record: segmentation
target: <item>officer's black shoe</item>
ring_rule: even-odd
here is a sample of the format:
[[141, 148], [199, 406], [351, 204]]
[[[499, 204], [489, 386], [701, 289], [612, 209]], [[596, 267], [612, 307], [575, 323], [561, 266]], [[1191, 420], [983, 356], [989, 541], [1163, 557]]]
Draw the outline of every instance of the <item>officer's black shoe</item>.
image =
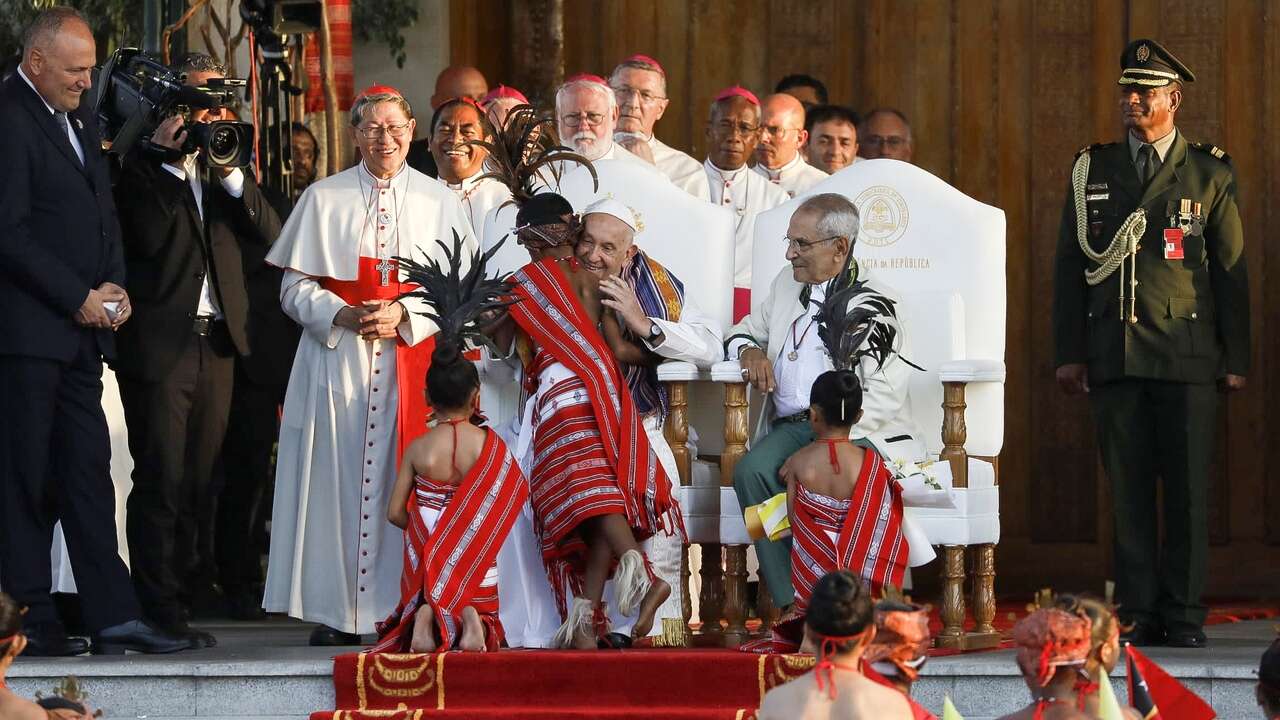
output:
[[61, 626], [53, 625], [40, 625], [24, 629], [23, 633], [27, 638], [27, 645], [23, 655], [39, 657], [63, 657], [80, 655], [89, 651], [89, 642], [81, 638], [67, 636]]
[[1158, 646], [1165, 644], [1166, 636], [1163, 628], [1153, 623], [1138, 621], [1120, 636], [1121, 642], [1140, 647]]
[[94, 637], [93, 653], [109, 655], [123, 654], [127, 651], [146, 653], [163, 654], [194, 648], [189, 638], [169, 633], [156, 628], [141, 620], [135, 620], [110, 627], [103, 630]]
[[360, 635], [351, 633], [347, 633], [325, 625], [318, 625], [311, 634], [309, 642], [310, 646], [352, 646], [361, 645]]
[[624, 649], [632, 647], [633, 639], [631, 636], [616, 632], [611, 632], [597, 639], [597, 645], [599, 649]]
[[1166, 645], [1170, 647], [1185, 648], [1203, 648], [1207, 646], [1207, 637], [1201, 628], [1193, 626], [1183, 626], [1171, 629], [1168, 633]]

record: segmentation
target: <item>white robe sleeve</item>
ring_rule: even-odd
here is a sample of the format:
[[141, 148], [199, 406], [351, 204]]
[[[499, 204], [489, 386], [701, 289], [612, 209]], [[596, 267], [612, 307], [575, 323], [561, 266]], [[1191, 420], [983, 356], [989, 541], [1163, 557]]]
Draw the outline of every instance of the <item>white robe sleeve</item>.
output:
[[[851, 437], [864, 438], [899, 420], [904, 415], [910, 375], [913, 369], [895, 353], [881, 370], [871, 372], [875, 362], [868, 358], [863, 358], [860, 364], [863, 393], [862, 417], [852, 430]], [[903, 355], [910, 356], [909, 346], [904, 337], [900, 351]]]
[[664, 336], [661, 344], [656, 346], [649, 344], [648, 340], [643, 341], [649, 349], [665, 359], [690, 362], [702, 368], [708, 368], [723, 358], [721, 333], [714, 320], [703, 314], [693, 298], [686, 295], [679, 323], [656, 318], [650, 318], [661, 330]]
[[341, 297], [323, 288], [316, 279], [288, 268], [282, 278], [280, 300], [283, 311], [318, 342], [331, 349], [336, 348], [344, 333], [351, 332], [334, 324], [337, 313], [348, 305]]

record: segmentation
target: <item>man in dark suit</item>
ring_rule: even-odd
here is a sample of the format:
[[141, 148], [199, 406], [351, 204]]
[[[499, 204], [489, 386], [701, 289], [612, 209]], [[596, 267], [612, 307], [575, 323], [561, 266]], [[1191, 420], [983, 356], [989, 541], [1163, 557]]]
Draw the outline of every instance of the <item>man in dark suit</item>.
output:
[[114, 331], [126, 326], [134, 308], [124, 288], [125, 268], [109, 176], [90, 109], [81, 105], [95, 60], [95, 41], [84, 19], [70, 8], [56, 7], [42, 12], [24, 34], [24, 56], [19, 72], [0, 85], [0, 267], [0, 406], [5, 414], [0, 435], [0, 585], [28, 610], [23, 622], [30, 655], [74, 655], [89, 649], [84, 640], [67, 637], [52, 604], [49, 551], [54, 523], [61, 519], [88, 629], [94, 634], [96, 652], [116, 653], [127, 649], [167, 653], [188, 647], [187, 641], [162, 634], [141, 621], [139, 604], [117, 550], [108, 429], [102, 407], [102, 358], [115, 355]]
[[[1219, 394], [1243, 389], [1250, 364], [1250, 308], [1243, 235], [1233, 170], [1225, 153], [1212, 145], [1190, 142], [1174, 124], [1185, 86], [1196, 79], [1190, 70], [1159, 43], [1146, 39], [1131, 41], [1120, 58], [1119, 105], [1127, 132], [1124, 141], [1090, 146], [1078, 153], [1062, 218], [1055, 270], [1054, 326], [1058, 384], [1070, 394], [1089, 393], [1103, 462], [1113, 490], [1116, 594], [1129, 642], [1203, 648], [1206, 609], [1202, 601], [1208, 558], [1207, 498]], [[1162, 482], [1163, 544], [1160, 540], [1156, 503], [1158, 481]]]
[[[268, 245], [279, 234], [280, 222], [249, 174], [238, 168], [209, 168], [200, 153], [183, 154], [184, 119], [176, 116], [164, 120], [152, 136], [152, 144], [168, 149], [168, 154], [137, 152], [126, 158], [114, 191], [124, 233], [124, 258], [129, 273], [136, 317], [119, 335], [117, 371], [135, 468], [127, 525], [135, 587], [147, 614], [169, 632], [186, 636], [197, 646], [211, 646], [215, 640], [207, 633], [193, 631], [188, 624], [195, 574], [212, 561], [197, 544], [201, 523], [214, 509], [210, 478], [226, 429], [231, 399], [235, 355], [250, 355], [249, 310], [241, 245]], [[190, 54], [175, 65], [189, 86], [203, 86], [211, 79], [225, 77], [225, 70], [205, 54]], [[194, 110], [189, 120], [196, 123], [222, 119], [222, 110]]]

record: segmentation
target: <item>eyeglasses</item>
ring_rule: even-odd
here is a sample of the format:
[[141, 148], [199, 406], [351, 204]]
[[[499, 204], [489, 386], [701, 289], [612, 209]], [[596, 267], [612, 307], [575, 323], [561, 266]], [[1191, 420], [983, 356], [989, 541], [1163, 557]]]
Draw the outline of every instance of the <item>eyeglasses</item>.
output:
[[777, 126], [765, 126], [761, 128], [763, 135], [775, 139], [780, 140], [786, 137], [788, 133], [793, 132], [799, 133], [800, 129], [798, 128], [788, 128]]
[[907, 143], [906, 137], [898, 136], [891, 136], [869, 135], [862, 143], [874, 147], [881, 147], [898, 148]]
[[409, 130], [409, 123], [383, 126], [376, 126], [378, 125], [358, 127], [357, 130], [361, 136], [367, 139], [372, 140], [384, 135], [394, 138], [399, 138], [404, 136]]
[[644, 105], [650, 105], [659, 101], [668, 99], [666, 97], [658, 96], [646, 90], [642, 90], [625, 86], [616, 86], [612, 87], [617, 99], [620, 103], [624, 102], [633, 95], [638, 96], [640, 103]]
[[583, 113], [578, 113], [568, 114], [561, 116], [561, 121], [566, 127], [575, 128], [579, 127], [584, 124], [588, 124], [592, 126], [598, 126], [603, 122], [605, 117], [602, 113], [592, 112], [587, 112]]
[[828, 242], [843, 236], [835, 235], [825, 238], [811, 241], [804, 238], [793, 238], [785, 235], [783, 239], [788, 249], [794, 249], [801, 252], [804, 252], [817, 245]]
[[731, 137], [736, 134], [745, 137], [750, 137], [756, 134], [760, 130], [759, 126], [755, 126], [744, 122], [736, 123], [726, 120], [718, 123], [714, 126], [718, 133]]

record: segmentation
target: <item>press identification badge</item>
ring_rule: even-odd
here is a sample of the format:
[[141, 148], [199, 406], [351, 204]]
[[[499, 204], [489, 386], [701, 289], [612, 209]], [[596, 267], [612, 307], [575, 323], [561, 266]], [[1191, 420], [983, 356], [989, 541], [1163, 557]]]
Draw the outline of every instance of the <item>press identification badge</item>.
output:
[[1180, 228], [1166, 228], [1163, 237], [1164, 242], [1163, 247], [1165, 260], [1180, 260], [1184, 259], [1184, 231]]

